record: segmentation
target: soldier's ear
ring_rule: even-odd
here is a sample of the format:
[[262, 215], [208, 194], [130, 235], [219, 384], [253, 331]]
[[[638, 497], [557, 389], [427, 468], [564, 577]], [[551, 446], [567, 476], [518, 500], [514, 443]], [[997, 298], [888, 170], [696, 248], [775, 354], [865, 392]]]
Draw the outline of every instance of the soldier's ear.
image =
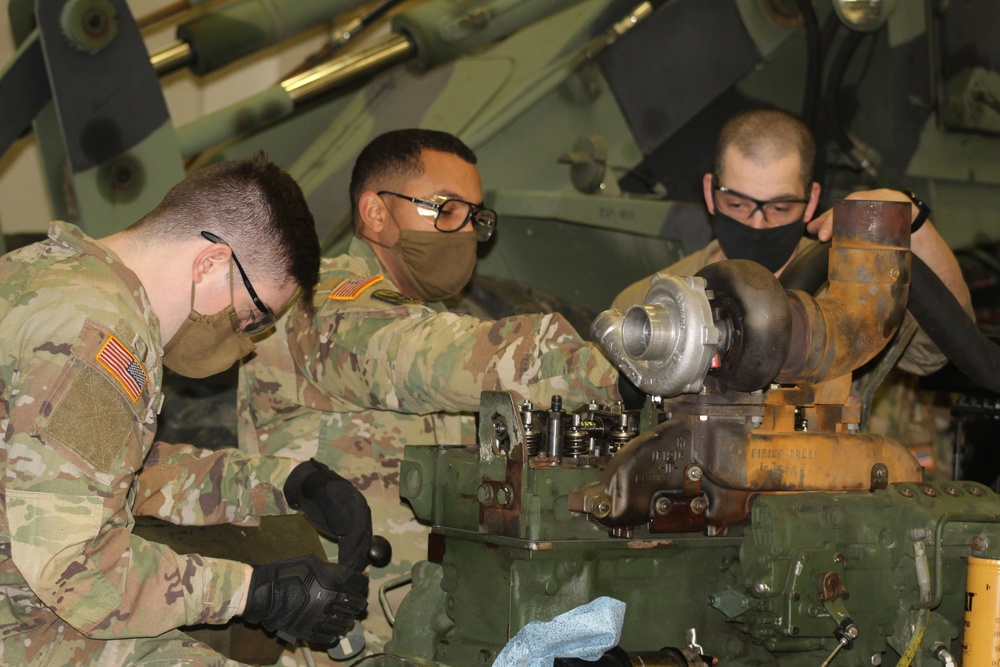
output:
[[376, 237], [386, 225], [388, 214], [384, 200], [377, 194], [373, 191], [366, 191], [359, 196], [358, 204], [360, 217], [364, 228], [368, 230]]
[[821, 191], [820, 183], [814, 182], [811, 185], [809, 192], [809, 201], [803, 217], [804, 222], [809, 222], [812, 218], [819, 202], [819, 198]]
[[197, 283], [214, 272], [215, 273], [224, 270], [228, 273], [228, 265], [233, 251], [227, 245], [220, 243], [215, 243], [200, 251], [196, 256], [192, 269], [192, 280]]
[[714, 202], [714, 193], [713, 189], [714, 183], [714, 177], [712, 173], [707, 173], [703, 175], [703, 197], [710, 215], [714, 215], [715, 211]]

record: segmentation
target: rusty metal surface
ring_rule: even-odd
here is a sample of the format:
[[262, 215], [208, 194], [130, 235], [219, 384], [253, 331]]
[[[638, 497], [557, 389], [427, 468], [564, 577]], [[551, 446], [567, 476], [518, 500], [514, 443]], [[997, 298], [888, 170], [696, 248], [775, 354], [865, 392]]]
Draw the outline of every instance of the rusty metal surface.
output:
[[704, 462], [712, 472], [713, 481], [727, 488], [758, 491], [869, 491], [871, 484], [871, 469], [880, 463], [888, 469], [888, 483], [922, 481], [922, 470], [917, 461], [904, 446], [881, 435], [861, 433], [846, 437], [837, 434], [798, 432], [794, 433], [752, 433], [745, 443], [730, 443], [733, 448], [714, 460]]
[[908, 296], [910, 267], [909, 240], [910, 211], [908, 205], [897, 202], [851, 201], [837, 201], [834, 206], [834, 235], [830, 253], [829, 286], [825, 296], [815, 298], [803, 292], [790, 291], [793, 327], [792, 345], [784, 367], [775, 380], [782, 383], [811, 383], [848, 373], [874, 357], [889, 341], [902, 321]]

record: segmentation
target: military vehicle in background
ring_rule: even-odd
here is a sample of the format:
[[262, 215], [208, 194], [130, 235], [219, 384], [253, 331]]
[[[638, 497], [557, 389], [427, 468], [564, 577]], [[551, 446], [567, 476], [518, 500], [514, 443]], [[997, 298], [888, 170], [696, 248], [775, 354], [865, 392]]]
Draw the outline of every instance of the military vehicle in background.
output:
[[[427, 126], [456, 133], [478, 153], [488, 203], [502, 213], [501, 230], [480, 261], [478, 275], [517, 280], [597, 313], [621, 287], [664, 266], [709, 239], [698, 178], [710, 168], [714, 139], [721, 122], [738, 108], [764, 103], [804, 114], [824, 146], [818, 166], [826, 204], [858, 186], [911, 186], [934, 210], [933, 218], [953, 248], [1000, 234], [989, 213], [1000, 204], [1000, 115], [996, 47], [986, 28], [1000, 18], [995, 3], [979, 0], [944, 5], [918, 0], [737, 0], [733, 2], [602, 0], [435, 0], [400, 2], [346, 0], [191, 2], [198, 16], [178, 15], [177, 44], [150, 56], [124, 1], [69, 0], [48, 4], [36, 23], [33, 0], [11, 0], [9, 12], [19, 51], [0, 81], [3, 104], [2, 152], [34, 121], [55, 217], [79, 224], [96, 235], [115, 230], [149, 209], [186, 168], [263, 148], [301, 181], [329, 249], [349, 237], [347, 183], [354, 156], [373, 135], [396, 126]], [[201, 77], [324, 22], [339, 26], [331, 58], [294, 73], [265, 91], [182, 127], [172, 126], [156, 78], [184, 66]], [[348, 40], [371, 26], [372, 37]]]
[[[189, 168], [263, 149], [300, 180], [329, 253], [338, 251], [350, 236], [347, 184], [356, 153], [378, 132], [418, 125], [455, 133], [478, 153], [487, 203], [500, 212], [500, 228], [477, 264], [477, 286], [493, 314], [538, 308], [538, 300], [577, 312], [583, 330], [621, 288], [703, 245], [710, 236], [700, 188], [720, 123], [741, 107], [771, 104], [803, 115], [821, 143], [817, 172], [826, 205], [854, 188], [912, 187], [931, 205], [936, 226], [956, 249], [998, 239], [1000, 229], [990, 212], [1000, 205], [1000, 47], [992, 37], [1000, 8], [987, 0], [946, 3], [923, 0], [430, 0], [399, 3], [350, 0], [238, 0], [222, 3], [181, 3], [175, 46], [150, 55], [125, 0], [10, 0], [9, 13], [19, 51], [0, 79], [0, 152], [33, 126], [55, 215], [99, 236], [118, 230], [150, 209]], [[597, 405], [575, 413], [517, 407], [491, 396], [478, 451], [436, 452], [407, 463], [414, 473], [405, 493], [448, 550], [415, 569], [418, 582], [398, 615], [398, 656], [366, 659], [374, 664], [490, 664], [502, 642], [531, 620], [543, 620], [597, 594], [617, 594], [634, 609], [621, 642], [628, 656], [676, 647], [640, 664], [695, 665], [702, 655], [723, 656], [723, 664], [952, 664], [961, 651], [965, 558], [998, 558], [1000, 501], [990, 486], [968, 482], [931, 486], [888, 444], [890, 465], [870, 451], [865, 485], [846, 472], [834, 486], [754, 480], [720, 494], [722, 469], [712, 469], [695, 450], [649, 448], [647, 443], [679, 438], [675, 422], [769, 423], [771, 429], [829, 431], [830, 444], [860, 436], [854, 406], [817, 408], [815, 387], [771, 400], [740, 388], [726, 405], [698, 398], [657, 405], [631, 420]], [[265, 91], [181, 128], [172, 125], [157, 78], [183, 66], [202, 76], [317, 25], [336, 24], [335, 38], [315, 60]], [[624, 515], [610, 487], [632, 451], [670, 465], [665, 486], [644, 486]], [[564, 417], [575, 435], [552, 436], [547, 469], [526, 444], [526, 424], [561, 423]], [[479, 584], [508, 594], [493, 611], [474, 607]], [[712, 519], [720, 500], [729, 510], [721, 524]], [[427, 498], [462, 498], [443, 508]], [[824, 448], [823, 466], [841, 463]], [[772, 493], [751, 503], [761, 483]], [[729, 474], [734, 461], [716, 457]]]

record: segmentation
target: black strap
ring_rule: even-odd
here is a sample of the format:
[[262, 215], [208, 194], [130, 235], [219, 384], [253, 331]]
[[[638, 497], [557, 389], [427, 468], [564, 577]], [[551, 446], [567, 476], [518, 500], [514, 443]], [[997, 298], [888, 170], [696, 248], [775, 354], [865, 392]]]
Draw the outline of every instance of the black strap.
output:
[[908, 189], [902, 191], [913, 203], [918, 209], [918, 214], [911, 224], [911, 235], [919, 229], [928, 218], [931, 212], [930, 207], [923, 202], [913, 191]]

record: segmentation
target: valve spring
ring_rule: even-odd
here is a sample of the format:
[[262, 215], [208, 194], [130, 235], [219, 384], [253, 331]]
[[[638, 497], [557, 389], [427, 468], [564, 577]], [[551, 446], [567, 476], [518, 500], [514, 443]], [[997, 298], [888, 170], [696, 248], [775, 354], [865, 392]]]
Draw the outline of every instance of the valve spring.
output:
[[563, 445], [562, 450], [563, 456], [581, 456], [589, 453], [588, 439], [586, 433], [579, 431], [571, 431], [565, 433], [563, 439]]
[[542, 434], [538, 429], [529, 428], [525, 430], [524, 440], [526, 451], [528, 456], [536, 456], [541, 452]]
[[625, 444], [633, 438], [635, 434], [629, 431], [617, 430], [610, 435], [610, 440], [608, 448], [609, 454], [614, 454]]

